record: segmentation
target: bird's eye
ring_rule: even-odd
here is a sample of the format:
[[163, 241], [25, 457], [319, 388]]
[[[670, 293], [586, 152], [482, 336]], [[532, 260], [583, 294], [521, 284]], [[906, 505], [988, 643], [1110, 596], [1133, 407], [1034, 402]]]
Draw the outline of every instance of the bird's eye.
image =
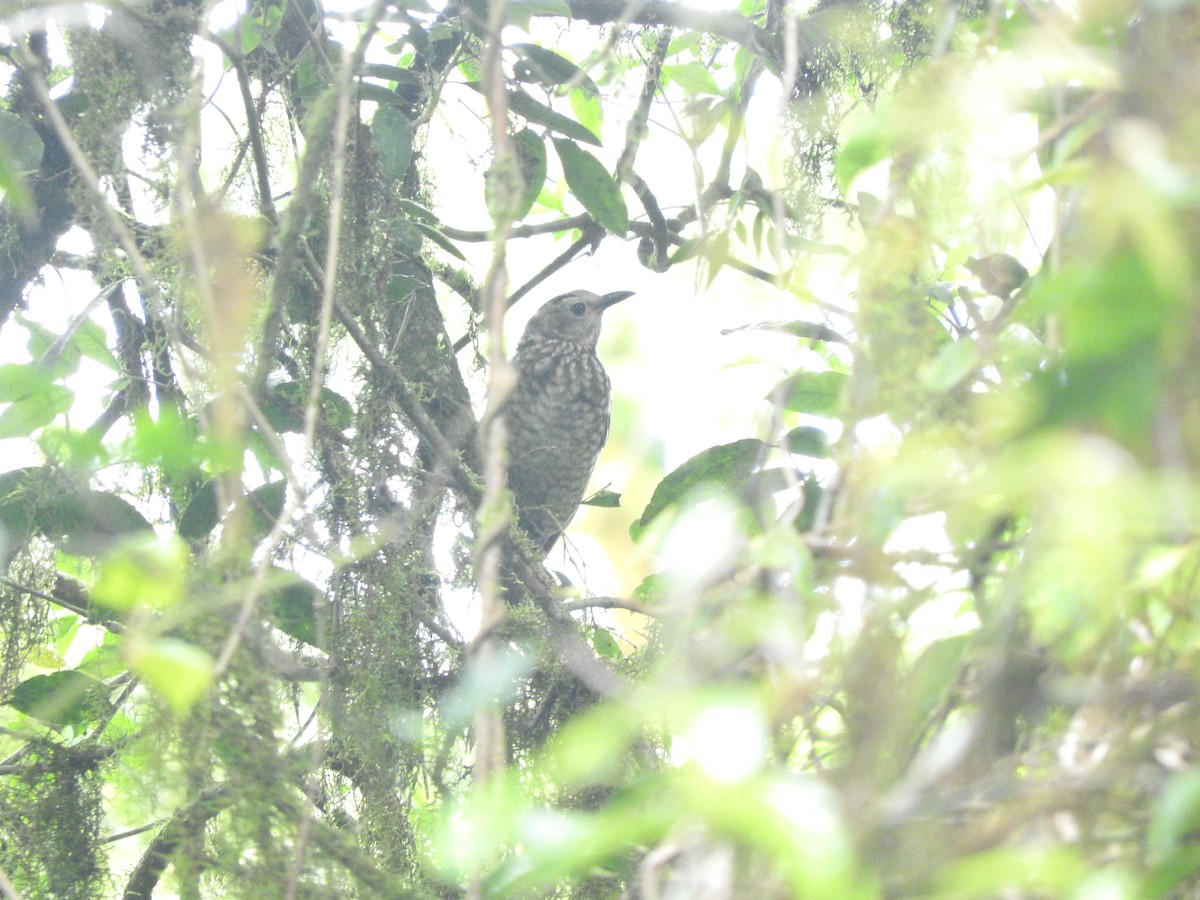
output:
[[575, 316], [583, 316], [586, 311], [586, 305], [581, 302], [577, 302], [571, 305], [570, 310]]

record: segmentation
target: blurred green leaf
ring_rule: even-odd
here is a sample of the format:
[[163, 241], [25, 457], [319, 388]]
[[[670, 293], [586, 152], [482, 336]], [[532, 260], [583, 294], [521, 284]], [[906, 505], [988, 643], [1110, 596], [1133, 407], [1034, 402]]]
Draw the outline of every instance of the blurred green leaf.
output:
[[838, 411], [847, 377], [844, 373], [830, 371], [826, 372], [801, 372], [791, 376], [775, 388], [766, 398], [772, 402], [781, 404], [784, 408], [796, 412], [827, 416], [834, 415]]
[[177, 407], [169, 403], [161, 403], [158, 409], [158, 419], [153, 418], [148, 408], [136, 410], [133, 416], [133, 459], [142, 464], [161, 466], [170, 476], [177, 477], [198, 472], [199, 464], [205, 453], [204, 448], [199, 442], [199, 433], [196, 421], [183, 415]]
[[534, 16], [551, 16], [569, 20], [573, 17], [571, 11], [565, 0], [508, 0], [506, 7], [507, 18], [510, 23], [527, 31], [530, 19]]
[[621, 661], [624, 656], [616, 639], [607, 629], [594, 625], [590, 630], [590, 635], [592, 647], [600, 657], [613, 661]]
[[299, 641], [322, 649], [327, 645], [331, 624], [327, 616], [320, 629], [317, 620], [318, 609], [325, 614], [324, 598], [316, 586], [290, 572], [280, 569], [273, 569], [266, 598], [272, 623], [286, 634]]
[[826, 458], [830, 456], [829, 438], [826, 430], [812, 426], [800, 426], [790, 430], [785, 437], [785, 445], [789, 452], [796, 453], [815, 458]]
[[[0, 109], [0, 156], [5, 161], [9, 174], [16, 176], [27, 174], [37, 171], [41, 164], [44, 151], [43, 142], [35, 129], [23, 119], [14, 113]], [[5, 184], [6, 191], [11, 186]]]
[[[280, 382], [270, 389], [262, 404], [262, 411], [273, 428], [280, 433], [300, 433], [304, 428], [304, 410], [308, 402], [308, 388], [299, 382]], [[317, 404], [319, 415], [328, 425], [336, 430], [343, 430], [353, 424], [353, 409], [345, 397], [323, 386], [318, 393]]]
[[744, 439], [730, 443], [712, 447], [696, 455], [671, 472], [659, 483], [641, 516], [631, 527], [630, 534], [636, 542], [650, 523], [666, 510], [677, 505], [700, 487], [712, 487], [720, 491], [735, 489], [747, 480], [768, 448], [763, 441], [756, 439]]
[[844, 139], [835, 159], [834, 168], [834, 178], [842, 194], [848, 194], [849, 189], [858, 175], [882, 161], [890, 156], [886, 131], [877, 117], [872, 117], [868, 122]]
[[935, 358], [922, 365], [918, 374], [921, 381], [927, 388], [937, 393], [945, 393], [960, 385], [963, 381], [977, 371], [981, 363], [978, 346], [975, 341], [968, 339], [949, 341], [942, 345]]
[[247, 499], [247, 505], [249, 512], [249, 526], [252, 534], [257, 540], [265, 537], [272, 529], [276, 521], [283, 511], [286, 497], [287, 480], [278, 480], [261, 486], [251, 491]]
[[214, 682], [215, 668], [213, 658], [201, 648], [176, 638], [164, 637], [152, 639], [130, 639], [126, 644], [126, 654], [138, 675], [154, 693], [162, 698], [177, 716], [185, 715], [207, 692]]
[[25, 437], [42, 427], [51, 423], [60, 415], [69, 411], [74, 395], [71, 390], [55, 381], [52, 372], [36, 363], [0, 365], [0, 402], [9, 404], [0, 414], [0, 438]]
[[189, 568], [189, 553], [185, 544], [175, 539], [165, 539], [150, 534], [127, 539], [103, 559], [91, 595], [94, 602], [117, 612], [126, 613], [140, 607], [152, 610], [168, 609], [178, 604], [184, 597]]

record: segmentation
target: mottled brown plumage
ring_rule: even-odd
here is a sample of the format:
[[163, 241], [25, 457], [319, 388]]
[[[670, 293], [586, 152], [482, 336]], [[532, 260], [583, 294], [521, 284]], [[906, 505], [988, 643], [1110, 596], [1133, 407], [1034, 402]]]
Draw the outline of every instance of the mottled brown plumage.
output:
[[604, 310], [630, 296], [632, 292], [614, 292], [602, 296], [580, 289], [551, 299], [531, 318], [520, 340], [514, 360], [518, 380], [506, 408], [509, 455], [508, 483], [513, 492], [521, 525], [543, 552], [547, 552], [574, 515], [582, 499], [597, 458], [608, 436], [611, 400], [609, 379], [595, 351]]

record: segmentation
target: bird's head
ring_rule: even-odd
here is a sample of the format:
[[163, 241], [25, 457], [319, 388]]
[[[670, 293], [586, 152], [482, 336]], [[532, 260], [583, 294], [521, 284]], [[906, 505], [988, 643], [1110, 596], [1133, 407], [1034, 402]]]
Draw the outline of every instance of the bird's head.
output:
[[533, 316], [526, 327], [523, 338], [533, 336], [540, 338], [570, 341], [594, 347], [598, 340], [601, 328], [602, 315], [607, 308], [631, 296], [633, 292], [621, 291], [598, 295], [586, 290], [576, 290], [555, 297], [543, 305]]

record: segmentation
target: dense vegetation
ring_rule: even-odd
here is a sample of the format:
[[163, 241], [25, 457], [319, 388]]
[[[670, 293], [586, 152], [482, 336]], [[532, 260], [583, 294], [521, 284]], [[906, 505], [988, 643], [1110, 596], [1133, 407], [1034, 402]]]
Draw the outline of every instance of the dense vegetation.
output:
[[[6, 10], [0, 167], [0, 892], [7, 897], [561, 897], [1190, 896], [1199, 880], [1200, 777], [1191, 750], [1200, 720], [1198, 635], [1200, 410], [1200, 8], [1192, 2], [742, 2], [736, 10], [697, 9], [672, 0], [474, 0], [375, 2], [145, 0], [141, 3], [26, 5]], [[561, 286], [639, 292], [611, 315], [602, 352], [615, 374], [614, 426], [591, 504], [545, 569], [512, 524], [505, 482], [503, 404], [518, 321]], [[733, 349], [720, 363], [695, 347], [719, 320]]]

